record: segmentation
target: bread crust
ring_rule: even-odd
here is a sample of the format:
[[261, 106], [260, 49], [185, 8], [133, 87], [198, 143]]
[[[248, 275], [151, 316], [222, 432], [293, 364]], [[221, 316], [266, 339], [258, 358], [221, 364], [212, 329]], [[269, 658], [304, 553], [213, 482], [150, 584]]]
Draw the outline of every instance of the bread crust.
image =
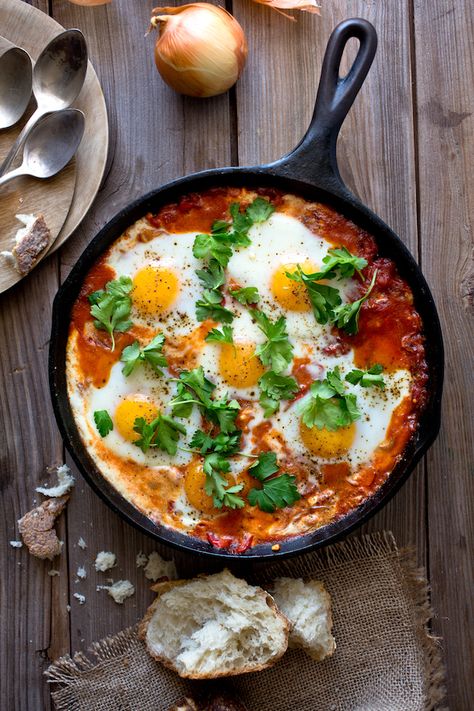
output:
[[[254, 586], [255, 594], [265, 599], [266, 604], [272, 609], [283, 625], [286, 642], [272, 659], [259, 665], [249, 665], [238, 670], [209, 673], [187, 673], [179, 668], [167, 657], [156, 653], [147, 638], [147, 630], [161, 597], [174, 588], [194, 581], [190, 580], [183, 580], [169, 581], [156, 584], [153, 588], [157, 593], [157, 597], [147, 610], [144, 617], [139, 625], [139, 636], [145, 643], [148, 652], [152, 658], [161, 663], [166, 667], [174, 671], [182, 678], [199, 679], [213, 679], [232, 676], [261, 671], [272, 666], [281, 658], [288, 648], [288, 640], [290, 628], [290, 622], [278, 608], [272, 596], [262, 588]], [[201, 579], [207, 579], [214, 576], [205, 574], [197, 577]]]
[[28, 548], [30, 553], [38, 558], [51, 560], [61, 552], [62, 545], [57, 536], [54, 526], [55, 520], [63, 510], [69, 498], [68, 494], [64, 496], [46, 500], [39, 506], [25, 514], [18, 522], [18, 526], [24, 542]]

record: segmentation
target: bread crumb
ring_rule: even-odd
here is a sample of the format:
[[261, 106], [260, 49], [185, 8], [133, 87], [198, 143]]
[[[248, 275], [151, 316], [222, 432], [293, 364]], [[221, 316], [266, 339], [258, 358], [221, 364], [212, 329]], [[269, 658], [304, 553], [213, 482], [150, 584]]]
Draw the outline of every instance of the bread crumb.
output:
[[68, 603], [66, 606], [66, 609], [68, 613], [69, 613], [71, 609], [71, 607]]
[[76, 574], [78, 578], [82, 580], [86, 578], [87, 577], [87, 573], [84, 567], [80, 566], [81, 567], [78, 567]]
[[14, 541], [9, 541], [10, 546], [11, 546], [14, 548], [21, 548], [23, 545], [24, 544], [20, 541], [12, 540]]
[[119, 604], [123, 604], [124, 600], [131, 596], [135, 593], [135, 589], [131, 582], [127, 580], [120, 580], [110, 586], [98, 585], [96, 589], [97, 591], [102, 590], [107, 590], [109, 595], [113, 598], [115, 602]]
[[39, 506], [24, 515], [18, 522], [19, 530], [25, 544], [28, 548], [30, 553], [38, 558], [51, 560], [61, 552], [63, 543], [58, 538], [54, 526], [55, 519], [58, 517], [66, 505], [69, 497], [67, 495], [62, 497], [49, 499], [45, 501]]
[[64, 495], [70, 491], [75, 482], [75, 480], [71, 473], [70, 468], [65, 464], [64, 464], [57, 467], [56, 472], [58, 479], [58, 485], [49, 488], [41, 487], [36, 487], [36, 491], [48, 497], [59, 497]]
[[110, 552], [102, 551], [97, 554], [95, 562], [95, 567], [96, 571], [104, 572], [112, 568], [116, 565], [116, 555]]
[[74, 592], [73, 597], [77, 599], [80, 605], [82, 605], [84, 604], [86, 600], [85, 596], [79, 593], [75, 593]]
[[159, 579], [165, 577], [171, 580], [177, 579], [177, 573], [174, 560], [166, 561], [155, 551], [149, 555], [148, 561], [144, 569], [145, 576], [146, 578], [155, 582]]
[[136, 557], [136, 566], [139, 567], [144, 567], [147, 563], [148, 560], [148, 556], [144, 553], [143, 552], [139, 552]]
[[60, 571], [54, 569], [50, 569], [48, 572], [48, 575], [52, 577], [61, 575], [60, 574]]
[[85, 550], [87, 547], [87, 545], [85, 541], [82, 537], [80, 537], [77, 544], [81, 549]]

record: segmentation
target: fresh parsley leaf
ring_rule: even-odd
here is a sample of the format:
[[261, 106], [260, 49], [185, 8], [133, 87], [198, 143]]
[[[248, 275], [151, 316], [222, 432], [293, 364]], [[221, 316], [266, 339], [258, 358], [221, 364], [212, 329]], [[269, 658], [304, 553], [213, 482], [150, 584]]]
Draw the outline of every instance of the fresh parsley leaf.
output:
[[316, 321], [321, 324], [325, 324], [332, 320], [333, 309], [341, 303], [341, 299], [338, 289], [324, 284], [320, 284], [312, 279], [319, 274], [317, 273], [312, 275], [304, 273], [298, 264], [298, 271], [291, 273], [286, 271], [286, 276], [296, 282], [301, 282], [305, 285]]
[[238, 451], [240, 443], [241, 432], [238, 429], [230, 434], [220, 432], [216, 437], [212, 437], [201, 430], [197, 430], [192, 437], [190, 444], [191, 447], [199, 450], [201, 454], [205, 454], [211, 451], [222, 453], [227, 455], [236, 453]]
[[272, 369], [275, 373], [279, 374], [285, 370], [291, 362], [293, 355], [293, 347], [288, 338], [288, 334], [286, 330], [286, 319], [282, 315], [273, 323], [262, 311], [255, 309], [251, 309], [250, 312], [260, 329], [267, 338], [266, 342], [258, 345], [255, 352], [264, 365]]
[[227, 265], [232, 255], [232, 249], [224, 242], [217, 239], [215, 235], [211, 234], [198, 234], [195, 239], [193, 246], [193, 255], [199, 259], [214, 259], [221, 267], [225, 268]]
[[235, 431], [235, 420], [240, 409], [240, 405], [236, 399], [228, 401], [226, 397], [225, 397], [220, 400], [212, 400], [209, 407], [205, 408], [204, 415], [212, 422], [219, 425], [222, 432], [226, 433]]
[[98, 410], [100, 411], [95, 411], [93, 415], [95, 423], [101, 437], [108, 436], [109, 432], [113, 430], [113, 422], [107, 410]]
[[234, 298], [240, 303], [244, 305], [252, 304], [256, 304], [260, 300], [260, 296], [256, 287], [243, 287], [235, 290], [229, 289], [230, 295]]
[[360, 310], [362, 305], [368, 298], [374, 286], [377, 274], [375, 270], [372, 279], [368, 289], [364, 295], [358, 300], [354, 302], [337, 306], [334, 310], [333, 321], [337, 327], [342, 328], [348, 335], [354, 335], [358, 333], [358, 325]]
[[293, 399], [299, 388], [298, 384], [292, 376], [284, 376], [276, 373], [270, 370], [260, 377], [258, 382], [260, 390], [260, 403], [264, 411], [264, 416], [269, 417], [279, 410], [279, 400], [288, 400]]
[[133, 443], [140, 447], [145, 454], [150, 447], [156, 447], [167, 452], [169, 455], [175, 455], [177, 451], [177, 444], [180, 434], [186, 434], [186, 428], [168, 416], [159, 414], [153, 421], [149, 423], [143, 418], [135, 418], [133, 430], [141, 436]]
[[347, 393], [341, 380], [338, 366], [333, 371], [329, 372], [324, 380], [313, 382], [310, 388], [309, 397], [302, 405], [300, 409], [303, 423], [309, 428], [316, 427], [320, 430], [324, 428], [330, 431], [335, 431], [341, 427], [345, 427], [360, 418], [361, 414], [357, 407], [356, 395]]
[[126, 364], [122, 370], [125, 376], [129, 376], [133, 371], [138, 363], [143, 362], [149, 363], [158, 375], [163, 375], [161, 368], [167, 365], [167, 361], [162, 351], [165, 338], [163, 334], [159, 334], [152, 339], [148, 345], [141, 349], [138, 341], [136, 341], [122, 350], [121, 361]]
[[235, 430], [235, 422], [240, 406], [236, 400], [229, 400], [224, 396], [219, 401], [211, 398], [215, 385], [205, 377], [202, 366], [191, 371], [184, 371], [180, 374], [177, 386], [177, 395], [171, 401], [172, 412], [173, 416], [190, 417], [193, 405], [197, 404], [206, 419], [220, 426], [222, 432], [227, 433]]
[[196, 315], [198, 321], [203, 321], [209, 319], [224, 323], [231, 323], [234, 318], [234, 314], [226, 308], [222, 306], [222, 295], [220, 291], [212, 290], [205, 290], [203, 293], [202, 298], [196, 302]]
[[219, 342], [233, 344], [233, 332], [231, 327], [224, 325], [221, 331], [217, 329], [213, 329], [209, 332], [205, 338], [205, 342]]
[[248, 236], [248, 232], [253, 223], [252, 219], [248, 216], [247, 212], [245, 213], [240, 212], [240, 203], [232, 203], [229, 209], [232, 219], [232, 232], [229, 232], [229, 236], [235, 246], [245, 247], [251, 244], [251, 241]]
[[381, 374], [383, 371], [383, 367], [379, 364], [375, 364], [367, 370], [354, 369], [345, 376], [345, 380], [354, 385], [360, 384], [363, 387], [375, 386], [384, 389], [385, 387], [385, 383]]
[[258, 506], [263, 512], [272, 513], [277, 509], [292, 505], [301, 498], [295, 483], [296, 477], [285, 473], [281, 475], [264, 481], [261, 489], [250, 489], [248, 496], [248, 500], [251, 506]]
[[258, 197], [247, 207], [246, 212], [247, 215], [253, 223], [261, 223], [266, 221], [274, 213], [275, 209], [268, 199]]
[[236, 495], [243, 487], [243, 484], [235, 485], [226, 489], [227, 485], [227, 479], [221, 474], [230, 472], [230, 463], [224, 456], [216, 452], [214, 452], [204, 457], [203, 468], [206, 476], [205, 489], [206, 494], [213, 497], [214, 505], [218, 508], [225, 506], [232, 508], [240, 508], [244, 506], [244, 500]]
[[322, 261], [325, 266], [321, 271], [306, 276], [311, 280], [316, 281], [323, 279], [330, 279], [335, 277], [337, 272], [339, 273], [339, 279], [350, 278], [357, 272], [361, 277], [361, 270], [366, 267], [368, 263], [365, 259], [352, 254], [346, 247], [328, 250], [327, 254]]
[[211, 259], [206, 268], [200, 270], [196, 270], [197, 275], [207, 289], [218, 290], [225, 282], [225, 277], [224, 270], [220, 263], [214, 259]]
[[255, 478], [262, 482], [269, 477], [278, 471], [279, 467], [276, 460], [277, 460], [276, 453], [272, 451], [268, 452], [263, 452], [258, 455], [258, 459], [248, 468], [248, 473]]
[[89, 300], [92, 305], [90, 312], [94, 319], [94, 325], [97, 329], [107, 331], [111, 337], [112, 345], [112, 352], [115, 348], [114, 331], [123, 332], [127, 330], [131, 327], [132, 323], [128, 318], [130, 314], [132, 302], [129, 295], [132, 288], [132, 280], [128, 277], [122, 276], [117, 280], [109, 281], [106, 285], [104, 290], [96, 291], [89, 295]]

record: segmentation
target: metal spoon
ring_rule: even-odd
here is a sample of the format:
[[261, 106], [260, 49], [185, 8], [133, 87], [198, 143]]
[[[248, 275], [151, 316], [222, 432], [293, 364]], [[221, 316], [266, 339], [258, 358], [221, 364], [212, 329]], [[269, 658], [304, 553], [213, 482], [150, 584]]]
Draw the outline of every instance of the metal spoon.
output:
[[76, 109], [65, 109], [50, 114], [40, 119], [32, 129], [24, 145], [23, 161], [21, 166], [0, 177], [0, 186], [17, 177], [27, 175], [42, 179], [51, 177], [63, 169], [76, 152], [83, 135], [85, 124], [85, 118], [83, 113]]
[[83, 85], [87, 69], [87, 48], [83, 34], [78, 29], [71, 29], [63, 32], [53, 39], [40, 54], [33, 70], [33, 90], [37, 103], [37, 109], [25, 125], [0, 168], [0, 175], [4, 174], [15, 158], [32, 128], [44, 114], [67, 108], [77, 97]]
[[28, 53], [20, 47], [10, 46], [0, 57], [0, 130], [14, 125], [21, 117], [27, 108], [32, 92], [32, 62]]

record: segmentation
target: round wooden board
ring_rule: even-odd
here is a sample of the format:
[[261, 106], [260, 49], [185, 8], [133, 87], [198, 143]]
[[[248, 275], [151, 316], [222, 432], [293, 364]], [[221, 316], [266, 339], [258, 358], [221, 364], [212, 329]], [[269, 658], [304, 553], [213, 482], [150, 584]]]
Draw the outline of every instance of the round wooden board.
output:
[[[90, 207], [99, 189], [105, 170], [109, 138], [107, 112], [104, 98], [99, 81], [90, 61], [85, 82], [80, 94], [73, 105], [85, 113], [85, 133], [76, 156], [76, 186], [69, 213], [60, 232], [49, 253], [61, 246], [79, 224]], [[47, 43], [64, 29], [61, 25], [44, 13], [21, 0], [0, 0], [0, 33], [11, 42], [26, 49], [35, 61]]]
[[[25, 225], [16, 219], [16, 214], [43, 214], [45, 221], [51, 232], [51, 246], [56, 240], [69, 212], [74, 193], [76, 180], [76, 169], [75, 158], [57, 175], [47, 180], [39, 180], [27, 176], [13, 180], [0, 188], [0, 251], [11, 251], [15, 243], [14, 239], [18, 229]], [[0, 293], [9, 288], [23, 278], [2, 256], [0, 262]], [[26, 118], [14, 127], [0, 132], [0, 164], [6, 156], [11, 146], [26, 120]]]

